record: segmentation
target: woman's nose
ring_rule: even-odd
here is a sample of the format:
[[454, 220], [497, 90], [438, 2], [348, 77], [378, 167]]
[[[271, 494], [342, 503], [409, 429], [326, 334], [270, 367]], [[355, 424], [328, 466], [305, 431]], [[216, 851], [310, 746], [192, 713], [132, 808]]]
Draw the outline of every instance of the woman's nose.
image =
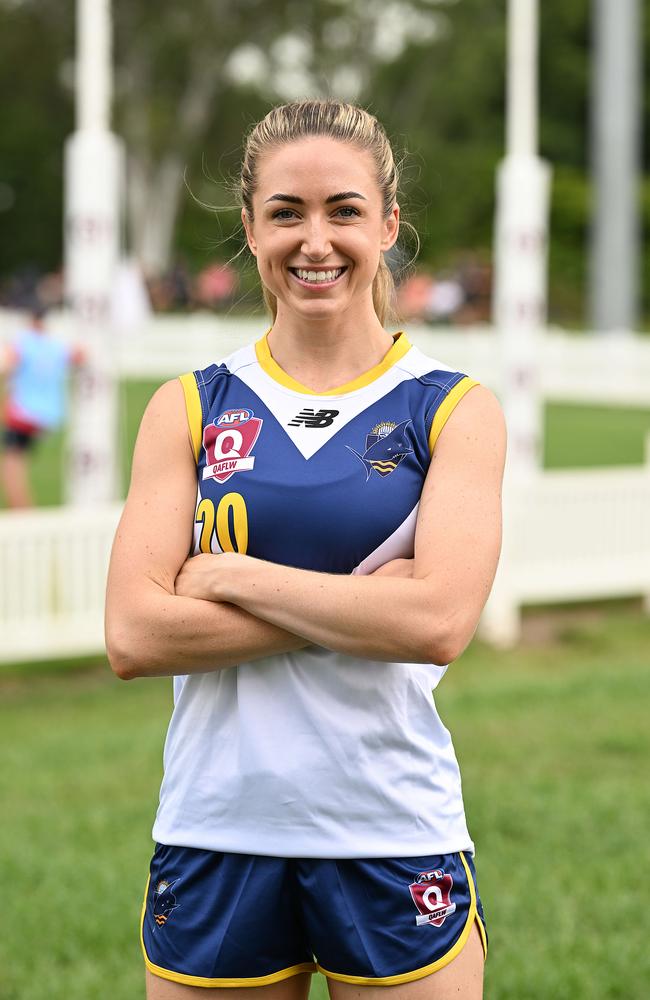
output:
[[308, 222], [303, 238], [301, 249], [306, 256], [315, 261], [323, 259], [331, 252], [331, 246], [327, 229], [327, 224], [322, 220], [314, 219]]

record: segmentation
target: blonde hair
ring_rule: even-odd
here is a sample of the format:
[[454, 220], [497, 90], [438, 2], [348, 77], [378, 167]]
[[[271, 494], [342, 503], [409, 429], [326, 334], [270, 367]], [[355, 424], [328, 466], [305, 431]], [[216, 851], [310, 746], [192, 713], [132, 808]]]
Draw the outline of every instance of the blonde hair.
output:
[[[250, 221], [254, 219], [252, 201], [256, 188], [258, 163], [265, 152], [287, 143], [309, 137], [323, 136], [349, 143], [362, 150], [366, 150], [372, 155], [376, 170], [376, 177], [382, 196], [384, 219], [389, 216], [396, 203], [399, 174], [390, 143], [384, 129], [375, 117], [360, 107], [333, 99], [296, 101], [274, 108], [250, 131], [245, 144], [240, 183], [241, 202]], [[372, 288], [373, 302], [376, 314], [383, 326], [391, 316], [395, 288], [393, 278], [382, 253]], [[277, 298], [262, 282], [264, 300], [274, 320], [277, 314]]]

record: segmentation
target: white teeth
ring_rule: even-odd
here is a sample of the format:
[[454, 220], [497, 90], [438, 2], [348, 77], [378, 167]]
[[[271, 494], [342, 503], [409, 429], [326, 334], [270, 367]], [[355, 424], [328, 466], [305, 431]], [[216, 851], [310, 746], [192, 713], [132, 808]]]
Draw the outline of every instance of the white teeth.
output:
[[344, 269], [340, 268], [335, 270], [321, 271], [313, 271], [297, 268], [296, 271], [297, 276], [302, 280], [312, 283], [319, 282], [326, 282], [334, 280], [340, 276]]

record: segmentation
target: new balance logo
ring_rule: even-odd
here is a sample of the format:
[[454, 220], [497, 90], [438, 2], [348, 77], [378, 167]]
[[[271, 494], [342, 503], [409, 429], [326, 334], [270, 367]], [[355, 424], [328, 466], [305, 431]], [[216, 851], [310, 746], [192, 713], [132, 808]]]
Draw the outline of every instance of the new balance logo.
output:
[[315, 412], [310, 408], [305, 408], [290, 421], [287, 426], [300, 426], [301, 424], [308, 428], [324, 428], [331, 425], [340, 411], [327, 409], [321, 409]]

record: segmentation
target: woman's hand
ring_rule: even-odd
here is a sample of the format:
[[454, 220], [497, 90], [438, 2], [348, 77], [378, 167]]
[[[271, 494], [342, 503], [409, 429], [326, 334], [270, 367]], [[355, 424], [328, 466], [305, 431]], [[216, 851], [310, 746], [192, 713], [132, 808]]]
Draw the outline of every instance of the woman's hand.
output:
[[251, 562], [249, 557], [235, 553], [221, 553], [219, 554], [199, 554], [188, 558], [182, 566], [175, 580], [174, 590], [176, 595], [215, 602], [231, 601], [231, 587], [237, 573], [242, 571], [245, 563]]

